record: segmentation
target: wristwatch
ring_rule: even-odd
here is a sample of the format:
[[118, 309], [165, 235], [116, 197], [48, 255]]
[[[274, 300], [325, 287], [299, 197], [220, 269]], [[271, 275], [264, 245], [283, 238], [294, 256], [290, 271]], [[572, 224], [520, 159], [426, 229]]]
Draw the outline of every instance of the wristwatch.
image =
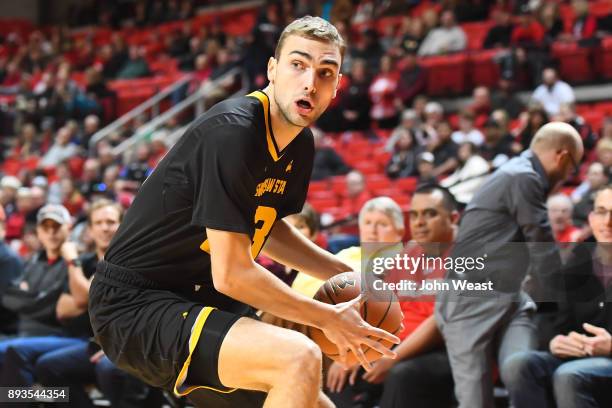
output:
[[81, 259], [77, 258], [75, 258], [69, 261], [68, 260], [68, 265], [71, 266], [80, 268], [82, 267], [82, 263]]

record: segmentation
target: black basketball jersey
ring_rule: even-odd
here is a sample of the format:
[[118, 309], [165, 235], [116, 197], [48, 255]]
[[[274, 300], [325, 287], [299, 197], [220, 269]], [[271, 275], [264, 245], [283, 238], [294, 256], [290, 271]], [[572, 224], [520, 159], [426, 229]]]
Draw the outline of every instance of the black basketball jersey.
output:
[[209, 247], [205, 227], [246, 234], [252, 239], [252, 257], [259, 253], [276, 221], [290, 214], [300, 212], [305, 200], [313, 163], [314, 145], [311, 131], [306, 128], [282, 151], [277, 148], [272, 131], [268, 96], [263, 91], [257, 91], [246, 96], [227, 100], [217, 104], [192, 124], [179, 141], [167, 154], [142, 186], [113, 239], [105, 257], [108, 262], [137, 272], [149, 279], [165, 285], [169, 288], [193, 285], [211, 285], [212, 281]]

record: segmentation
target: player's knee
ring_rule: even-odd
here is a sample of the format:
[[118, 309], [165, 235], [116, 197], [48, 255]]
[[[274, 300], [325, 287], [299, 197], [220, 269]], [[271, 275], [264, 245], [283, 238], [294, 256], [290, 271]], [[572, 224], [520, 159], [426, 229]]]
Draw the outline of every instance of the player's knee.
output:
[[312, 340], [301, 334], [295, 332], [290, 341], [289, 339], [288, 349], [281, 360], [285, 361], [279, 361], [280, 365], [280, 371], [284, 377], [287, 375], [287, 371], [294, 371], [311, 374], [315, 382], [320, 375], [322, 363], [322, 354], [320, 348]]
[[322, 363], [322, 353], [319, 347], [311, 340], [305, 337], [304, 340], [300, 345], [299, 349], [296, 354], [298, 362], [298, 364], [304, 364], [308, 368], [312, 368], [320, 371]]

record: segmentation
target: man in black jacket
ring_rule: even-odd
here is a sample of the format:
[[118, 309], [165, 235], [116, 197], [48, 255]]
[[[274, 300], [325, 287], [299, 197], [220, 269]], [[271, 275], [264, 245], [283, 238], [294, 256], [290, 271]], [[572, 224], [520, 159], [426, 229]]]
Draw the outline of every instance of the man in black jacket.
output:
[[609, 388], [612, 383], [612, 193], [612, 185], [608, 185], [595, 193], [595, 205], [589, 216], [589, 223], [597, 243], [593, 245], [580, 245], [575, 248], [563, 271], [561, 279], [565, 286], [564, 301], [560, 302], [556, 325], [556, 336], [549, 342], [549, 351], [535, 351], [519, 353], [511, 357], [511, 367], [521, 381], [508, 388], [515, 407], [546, 407], [555, 405], [560, 408], [611, 406], [612, 398]]
[[44, 336], [48, 339], [47, 346], [51, 346], [58, 342], [64, 342], [64, 330], [56, 318], [55, 310], [58, 299], [67, 283], [67, 262], [61, 257], [60, 250], [68, 235], [71, 221], [70, 215], [64, 206], [49, 204], [40, 209], [37, 215], [37, 235], [43, 247], [42, 251], [37, 254], [25, 266], [25, 271], [22, 279], [9, 287], [4, 294], [2, 300], [4, 307], [15, 312], [19, 315], [18, 338], [7, 340], [0, 342], [0, 367], [2, 366], [7, 348], [20, 343], [28, 336]]
[[61, 254], [68, 264], [68, 282], [56, 305], [57, 318], [63, 324], [68, 337], [62, 338], [71, 344], [59, 344], [57, 348], [45, 347], [48, 342], [46, 337], [31, 337], [8, 348], [0, 380], [3, 386], [30, 387], [35, 381], [47, 387], [70, 386], [70, 404], [81, 408], [94, 407], [83, 385], [96, 383], [106, 398], [110, 401], [112, 406], [130, 408], [143, 407], [150, 390], [140, 381], [117, 368], [89, 339], [93, 336], [87, 308], [89, 287], [98, 262], [103, 256], [120, 223], [123, 211], [119, 205], [103, 198], [92, 203], [88, 216], [88, 231], [95, 244], [95, 252], [78, 255], [77, 246], [74, 242], [65, 242], [61, 248]]

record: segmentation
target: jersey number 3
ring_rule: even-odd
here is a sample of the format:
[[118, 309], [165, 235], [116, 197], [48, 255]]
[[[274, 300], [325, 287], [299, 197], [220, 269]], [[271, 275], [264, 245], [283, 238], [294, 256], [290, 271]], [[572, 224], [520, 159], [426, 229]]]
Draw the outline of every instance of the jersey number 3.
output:
[[[269, 234], [277, 216], [277, 212], [275, 208], [264, 206], [259, 206], [256, 210], [254, 218], [255, 230], [252, 241], [251, 250], [252, 257], [255, 258], [261, 250]], [[208, 239], [207, 239], [201, 244], [200, 249], [210, 254], [210, 245]]]

